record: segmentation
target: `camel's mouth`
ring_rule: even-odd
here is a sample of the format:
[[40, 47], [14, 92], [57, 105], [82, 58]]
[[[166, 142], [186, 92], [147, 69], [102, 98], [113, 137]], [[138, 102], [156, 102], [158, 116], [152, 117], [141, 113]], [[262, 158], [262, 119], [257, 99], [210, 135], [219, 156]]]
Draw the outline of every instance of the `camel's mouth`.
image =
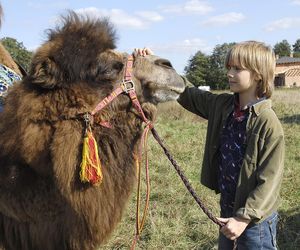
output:
[[180, 82], [181, 78], [178, 78], [178, 81], [175, 82], [175, 84], [162, 84], [157, 82], [152, 82], [143, 83], [144, 85], [144, 89], [143, 94], [146, 99], [154, 103], [166, 102], [167, 101], [177, 100], [180, 94], [184, 92], [185, 87], [184, 82]]
[[185, 87], [184, 85], [180, 86], [180, 85], [175, 86], [171, 85], [162, 85], [156, 82], [148, 82], [146, 85], [149, 90], [152, 90], [149, 92], [157, 92], [178, 94], [178, 95], [184, 92]]
[[181, 88], [175, 87], [169, 88], [165, 87], [167, 88], [163, 88], [157, 89], [152, 91], [151, 95], [150, 100], [155, 103], [160, 103], [164, 102], [177, 100], [179, 96], [183, 91], [183, 89]]
[[184, 92], [185, 87], [184, 86], [182, 87], [170, 87], [169, 90], [176, 93], [176, 94], [180, 94]]

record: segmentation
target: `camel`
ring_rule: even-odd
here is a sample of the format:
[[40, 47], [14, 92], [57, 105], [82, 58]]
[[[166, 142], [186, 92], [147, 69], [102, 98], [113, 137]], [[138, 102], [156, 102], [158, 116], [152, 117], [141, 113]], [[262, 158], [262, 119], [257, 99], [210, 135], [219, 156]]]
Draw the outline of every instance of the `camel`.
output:
[[[140, 115], [133, 107], [131, 100], [126, 93], [122, 93], [93, 116], [89, 123], [89, 128], [95, 137], [102, 170], [102, 182], [83, 181], [80, 177], [83, 155], [83, 142], [87, 127], [85, 114], [90, 114], [101, 100], [108, 96], [123, 83], [128, 54], [116, 50], [116, 32], [109, 20], [104, 18], [90, 18], [71, 11], [61, 17], [62, 25], [48, 31], [48, 39], [38, 48], [33, 57], [28, 75], [19, 84], [15, 84], [8, 92], [3, 111], [0, 116], [0, 248], [8, 250], [18, 249], [27, 250], [39, 249], [44, 250], [93, 250], [106, 242], [119, 221], [136, 181], [135, 152], [140, 141], [144, 125]], [[130, 87], [134, 89], [148, 119], [155, 117], [156, 104], [176, 99], [184, 89], [184, 81], [176, 72], [168, 60], [152, 55], [142, 56], [134, 55], [131, 76]], [[104, 125], [105, 121], [109, 126]]]

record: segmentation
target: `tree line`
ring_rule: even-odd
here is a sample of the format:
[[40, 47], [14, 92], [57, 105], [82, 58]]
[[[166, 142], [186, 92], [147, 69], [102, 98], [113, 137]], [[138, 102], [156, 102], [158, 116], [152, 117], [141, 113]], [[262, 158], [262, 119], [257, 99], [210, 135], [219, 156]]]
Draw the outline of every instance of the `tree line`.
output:
[[[224, 64], [226, 56], [231, 47], [237, 43], [232, 43], [224, 43], [216, 46], [213, 50], [211, 55], [207, 55], [200, 51], [196, 52], [189, 60], [187, 65], [184, 70], [185, 75], [190, 82], [197, 86], [203, 86], [205, 85], [210, 86], [211, 89], [228, 89], [227, 78], [226, 73], [227, 71]], [[300, 57], [300, 38], [292, 45], [290, 45], [287, 40], [283, 40], [275, 44], [273, 48], [274, 53], [279, 57], [289, 56], [293, 53], [293, 57]]]
[[[212, 89], [224, 89], [228, 88], [226, 73], [227, 71], [224, 65], [225, 58], [230, 48], [237, 43], [231, 42], [233, 43], [225, 43], [217, 45], [214, 48], [211, 55], [207, 55], [200, 51], [196, 52], [189, 60], [184, 70], [184, 73], [188, 80], [196, 86], [203, 86], [208, 85]], [[16, 62], [17, 62], [28, 72], [31, 60], [33, 52], [26, 49], [22, 42], [18, 42], [15, 38], [5, 37], [0, 40], [3, 45], [8, 51]], [[275, 54], [281, 57], [290, 56], [292, 52], [294, 57], [300, 57], [300, 38], [292, 45], [290, 45], [287, 40], [283, 40], [275, 44], [273, 48]]]
[[32, 56], [33, 52], [27, 50], [23, 44], [22, 42], [18, 42], [16, 39], [8, 37], [5, 37], [0, 40], [2, 45], [3, 45], [10, 54], [14, 60], [15, 61], [20, 65], [27, 71], [28, 71]]

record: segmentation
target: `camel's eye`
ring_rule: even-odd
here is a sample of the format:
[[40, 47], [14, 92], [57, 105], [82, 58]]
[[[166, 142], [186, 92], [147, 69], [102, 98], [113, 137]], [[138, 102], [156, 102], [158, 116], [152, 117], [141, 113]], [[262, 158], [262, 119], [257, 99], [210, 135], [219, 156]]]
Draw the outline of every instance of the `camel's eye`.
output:
[[169, 63], [171, 62], [165, 59], [159, 59], [155, 61], [155, 64], [159, 66], [162, 66], [168, 68], [173, 69], [173, 67], [171, 63]]
[[113, 66], [112, 66], [114, 70], [117, 70], [119, 72], [123, 69], [124, 65], [122, 62], [117, 62], [113, 63]]

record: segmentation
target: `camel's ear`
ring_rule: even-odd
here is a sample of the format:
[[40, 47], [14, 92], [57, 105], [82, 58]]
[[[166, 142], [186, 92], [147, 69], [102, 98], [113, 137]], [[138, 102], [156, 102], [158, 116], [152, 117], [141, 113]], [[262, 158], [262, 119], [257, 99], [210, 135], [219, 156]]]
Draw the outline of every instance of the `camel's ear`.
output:
[[115, 60], [109, 60], [111, 61], [106, 60], [104, 61], [99, 62], [98, 66], [98, 70], [96, 78], [97, 81], [113, 81], [120, 78], [119, 77], [119, 76], [124, 66], [123, 62], [122, 62]]
[[48, 57], [47, 57], [40, 60], [33, 61], [30, 73], [30, 75], [32, 83], [39, 85], [44, 88], [48, 88], [48, 89], [56, 87], [61, 85], [63, 81], [62, 76], [63, 78], [62, 74], [58, 68], [58, 65], [52, 60]]

